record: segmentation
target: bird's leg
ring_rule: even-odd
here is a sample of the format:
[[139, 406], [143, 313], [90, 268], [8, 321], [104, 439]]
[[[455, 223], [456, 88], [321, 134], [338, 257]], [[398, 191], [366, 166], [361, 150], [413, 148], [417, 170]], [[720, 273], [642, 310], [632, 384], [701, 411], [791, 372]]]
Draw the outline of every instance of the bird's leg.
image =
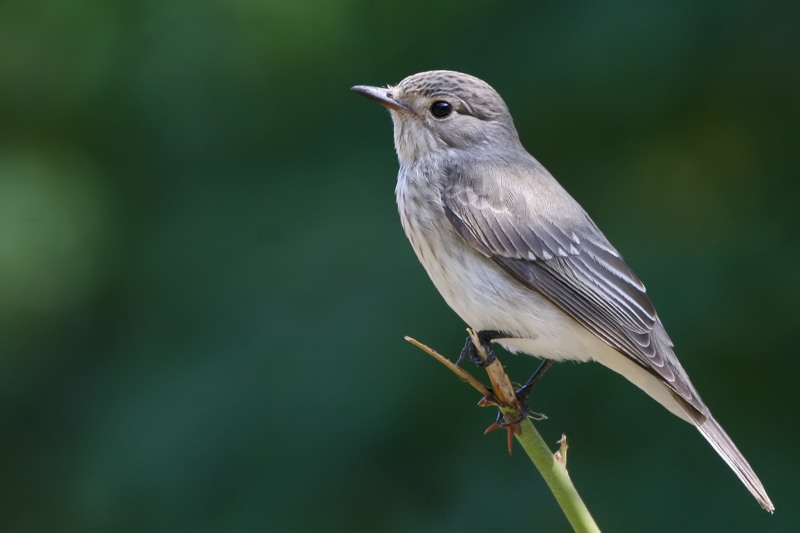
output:
[[[531, 377], [518, 389], [515, 392], [520, 405], [520, 415], [514, 420], [510, 422], [505, 420], [502, 413], [499, 412], [496, 424], [502, 427], [518, 424], [527, 418], [532, 413], [535, 418], [536, 413], [531, 412], [528, 405], [527, 399], [534, 387], [552, 365], [554, 360], [544, 358]], [[543, 414], [538, 416], [544, 417]]]
[[470, 336], [468, 336], [465, 344], [455, 364], [461, 367], [466, 357], [468, 357], [472, 363], [479, 367], [486, 367], [497, 359], [490, 344], [493, 339], [505, 337], [501, 332], [492, 330], [483, 330], [476, 333], [481, 344], [483, 350], [487, 357], [485, 360], [481, 358]]
[[554, 360], [547, 359], [543, 359], [539, 366], [525, 384], [517, 390], [515, 391], [518, 399], [524, 404], [534, 387], [552, 365]]

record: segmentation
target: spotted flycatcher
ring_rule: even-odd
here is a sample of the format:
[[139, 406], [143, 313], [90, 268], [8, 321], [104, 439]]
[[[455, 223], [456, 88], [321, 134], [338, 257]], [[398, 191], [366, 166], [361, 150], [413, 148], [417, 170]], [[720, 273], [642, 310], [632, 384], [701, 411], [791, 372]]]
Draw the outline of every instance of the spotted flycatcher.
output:
[[766, 511], [775, 509], [755, 472], [707, 408], [674, 353], [673, 346], [642, 283], [578, 203], [559, 184], [542, 165], [523, 148], [505, 102], [490, 85], [470, 75], [449, 71], [434, 71], [415, 74], [388, 88], [357, 86], [352, 89], [389, 108], [394, 125], [394, 140], [400, 168], [395, 192], [403, 227], [417, 256], [446, 302], [479, 336], [486, 346], [493, 340], [512, 352], [522, 352], [550, 360], [597, 361], [628, 379], [678, 417], [694, 425], [740, 479]]

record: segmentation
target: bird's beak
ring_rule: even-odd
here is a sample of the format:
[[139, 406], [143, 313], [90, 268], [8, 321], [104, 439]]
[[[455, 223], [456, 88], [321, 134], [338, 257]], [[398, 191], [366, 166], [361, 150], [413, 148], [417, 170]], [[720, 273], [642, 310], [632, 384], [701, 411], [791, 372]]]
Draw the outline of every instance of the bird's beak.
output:
[[391, 110], [402, 111], [410, 111], [410, 109], [393, 98], [391, 90], [386, 88], [359, 85], [351, 88], [351, 90], [357, 92], [374, 101], [386, 107]]

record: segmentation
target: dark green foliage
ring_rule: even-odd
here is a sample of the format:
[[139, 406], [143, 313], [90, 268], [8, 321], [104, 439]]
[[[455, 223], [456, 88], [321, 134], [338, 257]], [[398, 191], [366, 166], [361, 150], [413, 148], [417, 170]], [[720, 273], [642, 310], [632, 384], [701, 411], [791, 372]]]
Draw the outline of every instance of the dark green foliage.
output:
[[[568, 526], [542, 481], [521, 453], [507, 457], [503, 435], [480, 436], [495, 414], [473, 407], [478, 398], [444, 369], [401, 339], [409, 334], [454, 357], [462, 347], [465, 327], [436, 294], [402, 234], [393, 198], [396, 163], [388, 114], [348, 90], [351, 85], [395, 83], [410, 73], [435, 68], [463, 70], [487, 80], [506, 98], [525, 145], [585, 207], [644, 280], [685, 365], [707, 403], [752, 463], [777, 506], [775, 517], [763, 512], [699, 435], [616, 375], [595, 365], [556, 365], [533, 394], [532, 408], [551, 417], [536, 425], [550, 443], [568, 433], [572, 478], [601, 527], [608, 531], [796, 531], [800, 516], [795, 500], [800, 476], [797, 385], [800, 282], [798, 226], [800, 109], [800, 6], [750, 2], [653, 2], [605, 3], [276, 1], [191, 2], [179, 0], [132, 2], [10, 0], [0, 4], [0, 525], [2, 531], [565, 531]], [[515, 379], [524, 380], [538, 363], [499, 352]]]

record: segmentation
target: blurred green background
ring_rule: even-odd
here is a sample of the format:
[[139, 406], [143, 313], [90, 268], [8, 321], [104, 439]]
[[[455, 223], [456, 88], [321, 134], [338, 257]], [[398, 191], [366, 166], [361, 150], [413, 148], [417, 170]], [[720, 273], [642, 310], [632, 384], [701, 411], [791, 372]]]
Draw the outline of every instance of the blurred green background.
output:
[[[452, 356], [462, 347], [465, 325], [442, 302], [404, 238], [394, 204], [395, 162], [389, 115], [349, 90], [351, 85], [396, 83], [408, 74], [439, 67], [466, 71], [489, 81], [507, 99], [524, 143], [586, 208], [645, 281], [687, 369], [714, 412], [752, 462], [778, 508], [773, 517], [762, 511], [700, 435], [616, 375], [596, 365], [558, 364], [535, 392], [533, 408], [550, 416], [537, 425], [550, 444], [567, 433], [571, 476], [605, 531], [798, 531], [800, 427], [797, 393], [800, 280], [798, 235], [800, 86], [800, 3], [732, 2], [566, 2], [414, 1], [381, 3], [351, 0], [190, 2], [186, 1], [8, 0], [0, 4], [0, 523], [1, 531], [568, 531], [568, 526], [540, 477], [519, 450], [509, 458], [503, 434], [480, 435], [495, 413], [475, 407], [478, 395], [402, 338], [409, 334]], [[511, 376], [524, 381], [537, 362], [505, 354]]]

